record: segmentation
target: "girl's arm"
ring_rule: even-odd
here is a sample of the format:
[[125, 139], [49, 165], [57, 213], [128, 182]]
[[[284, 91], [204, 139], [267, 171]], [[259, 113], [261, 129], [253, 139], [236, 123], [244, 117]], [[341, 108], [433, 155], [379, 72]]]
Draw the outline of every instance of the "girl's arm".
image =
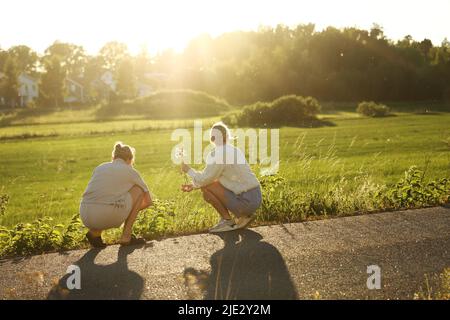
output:
[[152, 198], [148, 187], [140, 175], [138, 171], [133, 168], [132, 167], [131, 176], [132, 183], [133, 183], [138, 186], [144, 191], [144, 195], [140, 208], [140, 210], [147, 208], [153, 204]]
[[[221, 175], [225, 167], [223, 161], [219, 162], [215, 157], [214, 151], [208, 155], [206, 162], [206, 166], [203, 171], [199, 172], [191, 168], [187, 165], [183, 163], [182, 166], [182, 170], [190, 176], [192, 180], [194, 188], [199, 188], [209, 184], [213, 182], [218, 179]], [[224, 156], [221, 152], [218, 156]]]
[[144, 195], [141, 206], [140, 210], [146, 209], [146, 208], [150, 207], [153, 203], [150, 193], [151, 192], [145, 192]]

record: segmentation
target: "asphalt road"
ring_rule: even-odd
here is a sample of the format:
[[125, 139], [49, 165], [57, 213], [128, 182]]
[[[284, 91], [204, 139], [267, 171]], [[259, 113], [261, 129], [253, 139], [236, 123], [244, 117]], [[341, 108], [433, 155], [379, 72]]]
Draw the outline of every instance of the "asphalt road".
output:
[[[425, 275], [440, 274], [444, 268], [450, 267], [450, 209], [441, 207], [356, 216], [301, 223], [267, 226], [217, 235], [207, 234], [195, 235], [148, 242], [145, 246], [138, 248], [111, 246], [103, 250], [81, 250], [0, 261], [0, 299], [278, 299], [351, 299], [410, 299], [425, 285]], [[74, 264], [80, 267], [81, 289], [67, 290], [67, 267]], [[368, 265], [380, 266], [381, 289], [367, 289]]]

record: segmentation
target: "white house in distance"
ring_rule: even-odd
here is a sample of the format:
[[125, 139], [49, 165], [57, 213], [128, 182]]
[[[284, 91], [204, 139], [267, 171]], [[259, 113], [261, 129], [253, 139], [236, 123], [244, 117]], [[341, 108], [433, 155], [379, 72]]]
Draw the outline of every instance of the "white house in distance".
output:
[[[154, 87], [158, 87], [159, 83], [166, 80], [166, 75], [161, 73], [146, 73], [144, 79], [136, 83], [136, 93], [137, 97], [145, 97], [151, 94], [155, 91]], [[116, 92], [117, 88], [117, 82], [112, 72], [107, 70], [97, 79], [93, 81], [93, 85], [101, 92], [101, 97], [108, 99], [111, 93]]]
[[19, 102], [20, 106], [24, 107], [25, 106], [30, 102], [38, 98], [39, 94], [38, 84], [38, 80], [31, 76], [25, 73], [21, 73], [18, 78], [19, 86]]
[[[16, 105], [24, 107], [29, 103], [39, 97], [39, 80], [26, 73], [21, 73], [18, 77], [19, 90]], [[66, 91], [64, 95], [64, 102], [69, 104], [74, 103], [84, 103], [93, 99], [89, 95], [89, 90], [85, 90], [83, 78], [77, 78], [65, 77], [65, 83]], [[164, 87], [168, 75], [161, 73], [146, 73], [143, 79], [138, 80], [136, 84], [136, 97], [145, 97], [151, 95], [158, 88]], [[111, 93], [117, 92], [117, 83], [112, 72], [108, 70], [104, 72], [95, 80], [91, 84], [99, 93], [100, 99], [109, 99]], [[4, 105], [6, 102], [4, 98], [0, 96], [0, 105]], [[0, 80], [6, 75], [0, 72]]]
[[157, 81], [162, 82], [166, 81], [168, 77], [167, 74], [158, 72], [149, 72], [145, 73], [144, 77], [149, 80]]
[[101, 100], [105, 98], [108, 102], [109, 101], [111, 94], [115, 92], [116, 90], [116, 82], [114, 78], [113, 73], [108, 70], [104, 72], [96, 79], [94, 80], [89, 84], [96, 90], [98, 96], [96, 98]]
[[154, 92], [153, 87], [147, 84], [142, 82], [138, 82], [137, 85], [137, 96], [140, 97], [144, 97], [148, 96]]
[[155, 90], [155, 88], [159, 88], [164, 86], [164, 84], [167, 80], [167, 75], [163, 73], [149, 72], [144, 75], [144, 79], [143, 79], [137, 83], [137, 96], [140, 97], [145, 97], [151, 95]]
[[100, 78], [103, 83], [110, 87], [111, 91], [115, 92], [116, 90], [116, 81], [114, 80], [114, 76], [112, 72], [110, 71], [105, 71]]
[[[144, 97], [149, 95], [155, 91], [152, 85], [148, 83], [150, 81], [138, 81], [136, 85], [137, 92], [136, 93], [138, 97]], [[112, 92], [116, 92], [117, 86], [116, 81], [112, 72], [108, 70], [101, 75], [100, 79]], [[145, 80], [151, 80], [155, 79], [160, 80], [164, 79], [165, 75], [160, 73], [149, 73], [145, 75]]]
[[[19, 98], [18, 102], [19, 106], [24, 107], [30, 102], [39, 97], [38, 80], [35, 78], [25, 73], [21, 73], [18, 77], [18, 87], [19, 85], [18, 92]], [[0, 96], [0, 102], [4, 103], [4, 98]], [[5, 75], [2, 73], [0, 73], [0, 79], [2, 79]]]
[[84, 90], [84, 86], [75, 80], [70, 78], [65, 78], [66, 93], [64, 97], [64, 102], [66, 103], [70, 103], [77, 102], [82, 103], [85, 101]]

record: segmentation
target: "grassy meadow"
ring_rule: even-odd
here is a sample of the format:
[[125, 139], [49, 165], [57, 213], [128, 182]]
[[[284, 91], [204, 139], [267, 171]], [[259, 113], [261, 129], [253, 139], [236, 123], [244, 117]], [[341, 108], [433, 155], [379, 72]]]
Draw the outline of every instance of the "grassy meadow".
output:
[[[99, 164], [109, 160], [114, 142], [119, 140], [136, 147], [136, 166], [147, 182], [157, 199], [173, 201], [176, 208], [169, 233], [184, 233], [205, 230], [216, 221], [217, 217], [212, 208], [202, 202], [199, 193], [183, 194], [178, 188], [184, 180], [177, 167], [172, 164], [170, 154], [172, 147], [177, 143], [170, 140], [172, 129], [179, 127], [192, 127], [193, 120], [165, 120], [121, 119], [99, 122], [89, 116], [89, 111], [80, 111], [83, 115], [77, 123], [76, 111], [63, 111], [62, 114], [50, 114], [38, 118], [33, 115], [16, 120], [4, 116], [0, 121], [3, 125], [0, 129], [0, 193], [10, 195], [6, 213], [0, 217], [0, 225], [9, 227], [21, 222], [28, 222], [40, 217], [51, 216], [57, 222], [66, 223], [78, 210], [79, 201], [94, 168]], [[424, 171], [428, 179], [450, 178], [450, 113], [421, 114], [402, 112], [386, 118], [364, 118], [346, 110], [319, 115], [334, 125], [315, 128], [301, 128], [283, 127], [280, 131], [280, 166], [279, 175], [283, 177], [291, 191], [299, 195], [309, 192], [324, 193], [335, 187], [356, 190], [362, 186], [392, 185], [404, 176], [404, 171], [414, 164]], [[206, 118], [203, 125], [205, 129], [218, 118]]]

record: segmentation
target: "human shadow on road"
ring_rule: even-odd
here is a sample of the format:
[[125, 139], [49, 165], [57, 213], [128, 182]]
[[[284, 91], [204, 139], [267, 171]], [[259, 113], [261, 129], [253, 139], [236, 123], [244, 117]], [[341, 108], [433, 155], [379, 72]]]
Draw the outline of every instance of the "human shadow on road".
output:
[[139, 299], [143, 291], [144, 279], [138, 274], [128, 269], [127, 256], [134, 251], [135, 247], [127, 246], [129, 247], [120, 247], [118, 251], [118, 258], [116, 262], [108, 265], [98, 265], [94, 263], [96, 257], [101, 250], [94, 248], [90, 250], [74, 264], [80, 267], [81, 281], [81, 289], [75, 289], [69, 290], [67, 287], [67, 281], [71, 274], [67, 274], [59, 280], [58, 284], [54, 286], [46, 298], [52, 300], [71, 299], [77, 300], [81, 299], [104, 300], [119, 299], [123, 300], [128, 299]]
[[210, 259], [211, 269], [210, 274], [190, 268], [184, 270], [185, 283], [188, 284], [187, 279], [197, 278], [196, 286], [204, 292], [204, 299], [211, 300], [260, 299], [297, 299], [298, 295], [283, 258], [277, 248], [266, 242], [262, 241], [262, 236], [258, 233], [251, 230], [241, 230], [217, 234], [224, 240], [224, 247], [213, 254]]

